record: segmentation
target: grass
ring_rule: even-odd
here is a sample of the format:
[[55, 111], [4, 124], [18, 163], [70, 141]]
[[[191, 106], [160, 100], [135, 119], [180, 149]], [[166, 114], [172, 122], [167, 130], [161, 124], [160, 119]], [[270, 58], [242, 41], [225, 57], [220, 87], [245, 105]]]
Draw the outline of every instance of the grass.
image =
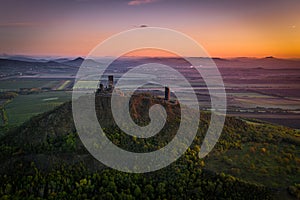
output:
[[6, 91], [7, 90], [17, 90], [21, 88], [34, 88], [49, 87], [51, 88], [55, 86], [61, 82], [58, 80], [40, 79], [10, 79], [8, 80], [1, 80], [0, 83], [0, 91], [2, 90]]
[[67, 101], [71, 100], [71, 92], [59, 91], [50, 91], [52, 92], [48, 92], [26, 95], [19, 95], [8, 104], [5, 107], [8, 117], [8, 123], [11, 125], [17, 125], [21, 124], [33, 116], [50, 110]]

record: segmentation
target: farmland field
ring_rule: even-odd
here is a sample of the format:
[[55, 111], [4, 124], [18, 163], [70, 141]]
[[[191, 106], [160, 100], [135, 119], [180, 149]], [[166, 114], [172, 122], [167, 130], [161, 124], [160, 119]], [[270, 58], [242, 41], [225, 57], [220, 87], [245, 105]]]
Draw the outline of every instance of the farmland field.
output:
[[47, 87], [51, 88], [59, 84], [60, 82], [59, 80], [49, 79], [21, 79], [17, 78], [19, 79], [15, 79], [1, 80], [0, 83], [0, 90], [3, 91], [17, 91], [21, 88], [38, 88]]
[[11, 125], [18, 125], [24, 122], [33, 116], [50, 110], [63, 103], [69, 100], [71, 100], [71, 92], [61, 91], [50, 91], [52, 92], [47, 92], [34, 94], [24, 95], [20, 95], [15, 98], [8, 104], [7, 105], [5, 109], [6, 109], [8, 117], [8, 123]]
[[[244, 67], [244, 62], [241, 66], [232, 68], [231, 65], [235, 63], [228, 60], [227, 62], [220, 65], [220, 71], [223, 77], [227, 94], [227, 113], [232, 116], [236, 116], [248, 118], [255, 118], [277, 124], [299, 129], [299, 113], [300, 107], [299, 76], [300, 70], [297, 68], [289, 68], [288, 70], [274, 69], [274, 65], [264, 68], [258, 67], [254, 64], [250, 69]], [[22, 71], [22, 67], [15, 67], [17, 71], [23, 72], [23, 75], [18, 75], [8, 76], [1, 78], [0, 85], [0, 92], [14, 91], [20, 93], [20, 96], [15, 99], [9, 104], [5, 108], [9, 118], [9, 124], [17, 124], [21, 123], [30, 116], [52, 108], [64, 101], [64, 97], [54, 95], [69, 94], [63, 91], [71, 91], [72, 89], [77, 68], [61, 67], [53, 67], [49, 66], [44, 68], [39, 68], [40, 71]], [[181, 63], [178, 64], [174, 63], [176, 69], [183, 73], [193, 86], [198, 98], [201, 109], [205, 110], [210, 109], [210, 97], [203, 79], [199, 78], [197, 74], [193, 72], [193, 68], [188, 67]], [[131, 68], [136, 64], [130, 62], [126, 63], [122, 62], [111, 66], [109, 73], [114, 74], [116, 83], [125, 71]], [[96, 83], [90, 80], [81, 80], [82, 88], [94, 86]], [[46, 91], [53, 91], [50, 93], [30, 94], [29, 96], [22, 96], [22, 94], [41, 90]], [[35, 102], [40, 99], [34, 100], [35, 97], [40, 98], [45, 95], [45, 100], [32, 107], [31, 102]], [[142, 73], [130, 78], [134, 81], [136, 78], [142, 78], [146, 75]], [[101, 80], [104, 84], [107, 84], [107, 78], [105, 75]], [[96, 71], [90, 73], [97, 77]], [[184, 87], [184, 92], [191, 92]], [[183, 91], [179, 86], [177, 89], [172, 89]], [[18, 108], [20, 110], [17, 114]]]

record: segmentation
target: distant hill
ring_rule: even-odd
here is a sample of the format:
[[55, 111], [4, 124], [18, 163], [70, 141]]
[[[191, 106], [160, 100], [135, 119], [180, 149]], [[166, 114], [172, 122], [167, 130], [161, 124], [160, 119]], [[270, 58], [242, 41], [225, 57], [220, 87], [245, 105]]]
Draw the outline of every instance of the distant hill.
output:
[[53, 59], [53, 61], [60, 63], [72, 60], [73, 59], [67, 58], [56, 58], [58, 59]]
[[61, 63], [53, 61], [47, 61], [43, 62], [39, 61], [22, 61], [18, 60], [4, 59], [0, 59], [0, 66], [5, 67], [15, 68], [19, 68], [26, 67], [24, 68], [33, 67], [39, 67], [56, 66], [66, 66], [66, 67], [68, 66]]
[[84, 60], [83, 58], [79, 57], [78, 58], [71, 60], [60, 62], [62, 63], [69, 66], [79, 67], [82, 63]]
[[[91, 59], [85, 59], [81, 57], [76, 58], [72, 60], [68, 58], [50, 59], [51, 60], [43, 59], [38, 59], [23, 57], [12, 57], [10, 58], [0, 58], [0, 72], [3, 71], [7, 73], [19, 72], [23, 72], [27, 70], [40, 70], [43, 68], [45, 69], [53, 67], [58, 67], [76, 71], [81, 65], [84, 62], [86, 66], [97, 66], [101, 65], [101, 58], [96, 61]], [[257, 58], [252, 58], [242, 57], [240, 58], [225, 59], [223, 58], [212, 58], [213, 60], [220, 69], [224, 68], [257, 69], [259, 68], [264, 69], [300, 69], [300, 60], [281, 59], [273, 57]], [[116, 60], [111, 65], [112, 69], [119, 69], [126, 68], [139, 65], [147, 63], [155, 63], [155, 62], [172, 66], [176, 67], [179, 66], [189, 66], [190, 64], [182, 58], [162, 58], [132, 57], [124, 57]], [[205, 58], [190, 58], [192, 59], [203, 60], [205, 64]]]
[[71, 60], [61, 62], [62, 64], [75, 67], [79, 67], [81, 66], [84, 61], [86, 65], [89, 66], [97, 66], [100, 64], [91, 59], [85, 59], [81, 57], [78, 57], [78, 58]]
[[214, 60], [218, 66], [228, 68], [236, 67], [241, 68], [254, 68], [275, 69], [300, 69], [300, 62], [299, 60], [285, 59], [278, 58], [270, 56], [269, 57], [261, 58], [254, 58], [244, 57], [228, 59], [227, 60], [226, 62], [218, 60]]
[[37, 58], [29, 56], [15, 55], [5, 55], [1, 56], [0, 54], [0, 58], [3, 59], [14, 60], [19, 61], [34, 62], [47, 62], [48, 60], [49, 59], [41, 58]]
[[33, 73], [42, 72], [47, 73], [51, 71], [53, 69], [59, 69], [63, 71], [61, 72], [66, 72], [70, 71], [74, 73], [77, 72], [77, 68], [72, 67], [63, 63], [61, 63], [54, 61], [49, 61], [45, 62], [35, 61], [33, 62], [29, 61], [25, 61], [6, 59], [0, 59], [0, 73], [4, 74], [8, 74], [21, 73]]

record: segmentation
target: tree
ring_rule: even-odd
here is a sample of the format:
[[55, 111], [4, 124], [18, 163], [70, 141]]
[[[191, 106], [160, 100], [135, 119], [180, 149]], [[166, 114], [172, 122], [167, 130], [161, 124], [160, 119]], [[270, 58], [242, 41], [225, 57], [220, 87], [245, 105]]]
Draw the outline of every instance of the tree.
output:
[[134, 196], [138, 198], [140, 198], [142, 194], [141, 190], [139, 186], [136, 186], [135, 190], [134, 191]]

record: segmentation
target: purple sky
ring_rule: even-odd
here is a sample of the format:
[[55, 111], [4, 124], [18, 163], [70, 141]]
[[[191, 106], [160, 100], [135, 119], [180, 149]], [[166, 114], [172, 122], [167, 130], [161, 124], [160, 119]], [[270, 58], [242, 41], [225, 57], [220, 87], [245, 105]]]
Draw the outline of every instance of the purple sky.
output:
[[111, 1], [107, 0], [0, 0], [0, 53], [17, 54], [52, 55], [85, 55], [96, 45], [113, 34], [143, 25], [170, 28], [187, 34], [203, 45], [212, 56], [228, 57], [241, 56], [266, 56], [271, 55], [279, 57], [300, 57], [300, 0], [294, 0], [193, 0], [134, 0], [130, 1], [122, 0]]

